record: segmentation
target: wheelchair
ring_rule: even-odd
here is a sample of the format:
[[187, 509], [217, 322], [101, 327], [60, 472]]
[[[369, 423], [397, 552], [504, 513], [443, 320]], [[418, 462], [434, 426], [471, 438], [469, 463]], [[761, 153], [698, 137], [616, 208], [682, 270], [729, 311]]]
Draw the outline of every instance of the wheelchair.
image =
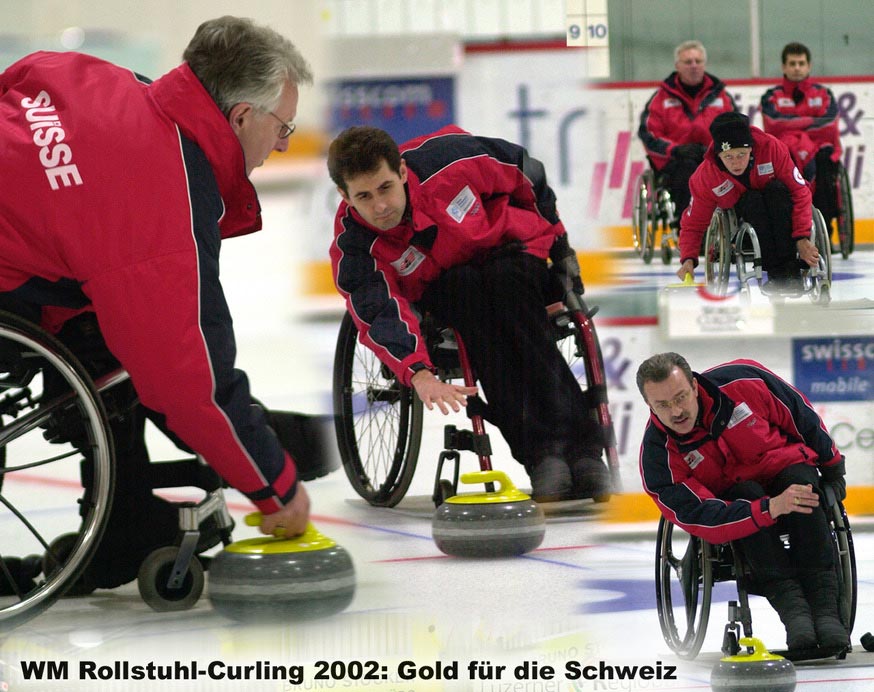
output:
[[[716, 295], [725, 295], [728, 289], [732, 264], [736, 267], [737, 278], [743, 291], [749, 291], [749, 282], [754, 279], [761, 288], [762, 278], [762, 255], [758, 237], [753, 227], [745, 221], [739, 222], [734, 208], [725, 209], [717, 208], [705, 233], [703, 260], [707, 290]], [[802, 291], [815, 304], [827, 305], [830, 301], [830, 293], [832, 277], [830, 240], [825, 222], [817, 207], [812, 207], [811, 240], [819, 252], [819, 264], [802, 272]]]
[[[372, 506], [393, 507], [403, 499], [411, 483], [419, 456], [423, 421], [423, 405], [412, 389], [402, 385], [394, 374], [358, 338], [358, 330], [348, 311], [340, 324], [333, 368], [333, 397], [336, 430], [343, 467], [355, 492]], [[618, 452], [607, 396], [606, 381], [600, 347], [592, 319], [598, 308], [589, 309], [581, 295], [571, 291], [563, 302], [548, 310], [550, 322], [558, 345], [584, 391], [603, 438], [613, 493], [620, 489]], [[481, 415], [468, 411], [472, 430], [459, 430], [450, 424], [444, 427], [444, 449], [439, 456], [432, 500], [437, 507], [458, 491], [460, 451], [471, 451], [479, 458], [479, 471], [491, 470], [491, 448]], [[476, 381], [463, 341], [453, 328], [435, 324], [427, 314], [421, 325], [439, 378], [445, 381], [462, 378], [466, 386], [473, 386]], [[441, 477], [445, 461], [455, 462], [453, 481]]]
[[633, 203], [632, 220], [632, 237], [634, 249], [645, 263], [649, 264], [653, 258], [657, 236], [660, 236], [659, 243], [661, 250], [661, 257], [664, 264], [670, 264], [674, 249], [678, 247], [678, 221], [675, 205], [667, 188], [658, 185], [655, 172], [651, 168], [641, 174], [636, 183], [636, 196]]
[[[737, 599], [728, 602], [728, 621], [724, 628], [721, 650], [726, 655], [735, 655], [740, 651], [739, 638], [753, 636], [749, 595], [755, 592], [755, 584], [745, 563], [738, 543], [713, 544], [688, 534], [661, 516], [658, 526], [655, 567], [655, 585], [658, 619], [665, 642], [679, 657], [691, 660], [697, 656], [704, 642], [709, 621], [714, 588], [716, 583], [736, 581]], [[851, 529], [844, 507], [828, 487], [824, 494], [823, 505], [829, 520], [838, 581], [841, 618], [851, 634], [854, 625], [857, 601], [857, 570]], [[836, 656], [843, 659], [848, 650], [827, 652], [822, 655], [781, 651], [777, 653], [791, 659]]]
[[843, 259], [847, 259], [854, 250], [855, 239], [854, 235], [854, 218], [852, 198], [852, 188], [847, 170], [841, 161], [836, 163], [835, 186], [834, 190], [836, 217], [828, 222], [831, 246], [839, 251]]
[[[74, 591], [107, 526], [115, 483], [115, 454], [109, 421], [127, 412], [118, 408], [117, 388], [130, 379], [122, 369], [94, 379], [67, 347], [39, 326], [12, 313], [0, 312], [0, 521], [4, 538], [0, 562], [0, 632], [22, 624], [48, 609], [59, 598]], [[179, 503], [180, 531], [176, 545], [161, 547], [146, 557], [139, 570], [138, 584], [142, 597], [156, 611], [189, 609], [198, 599], [204, 586], [203, 567], [196, 556], [201, 525], [209, 525], [224, 544], [230, 543], [231, 518], [224, 503], [221, 479], [197, 458], [151, 464], [153, 476], [142, 480], [153, 488], [188, 486], [200, 488], [206, 493], [201, 503]], [[53, 487], [52, 499], [39, 490]], [[57, 495], [63, 494], [67, 506], [60, 506]]]

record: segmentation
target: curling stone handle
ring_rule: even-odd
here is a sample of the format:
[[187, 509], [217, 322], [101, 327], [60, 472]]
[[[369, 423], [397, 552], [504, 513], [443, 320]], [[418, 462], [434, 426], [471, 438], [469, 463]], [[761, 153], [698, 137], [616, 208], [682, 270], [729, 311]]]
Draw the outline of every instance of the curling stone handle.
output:
[[[247, 526], [258, 527], [262, 524], [263, 515], [261, 512], [255, 511], [244, 516], [244, 522]], [[311, 536], [319, 534], [311, 522], [308, 522], [305, 531], [301, 536]], [[285, 527], [277, 526], [274, 530], [272, 535], [277, 538], [286, 538], [286, 531]]]
[[691, 273], [687, 272], [684, 274], [683, 284], [689, 286], [693, 285], [694, 281], [693, 275]]
[[462, 474], [460, 478], [461, 482], [465, 484], [471, 484], [497, 482], [499, 484], [498, 493], [504, 493], [509, 491], [516, 490], [515, 486], [505, 472], [497, 470], [490, 470], [486, 471], [479, 471]]
[[754, 655], [760, 655], [769, 653], [762, 640], [755, 637], [742, 637], [739, 641], [740, 646], [753, 647], [754, 651]]

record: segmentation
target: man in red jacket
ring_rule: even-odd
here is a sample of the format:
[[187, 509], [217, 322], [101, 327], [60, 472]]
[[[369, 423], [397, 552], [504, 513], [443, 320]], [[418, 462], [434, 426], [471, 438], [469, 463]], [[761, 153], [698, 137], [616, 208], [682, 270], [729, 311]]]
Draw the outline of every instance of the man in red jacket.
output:
[[765, 132], [773, 135], [787, 145], [799, 169], [811, 185], [813, 192], [813, 203], [820, 210], [827, 221], [835, 216], [835, 169], [841, 154], [838, 123], [839, 111], [837, 101], [829, 88], [810, 79], [811, 60], [809, 48], [800, 43], [789, 43], [783, 49], [781, 55], [783, 78], [781, 84], [771, 88], [761, 97], [761, 107]]
[[660, 178], [659, 184], [667, 187], [675, 204], [678, 219], [689, 203], [688, 181], [701, 161], [709, 141], [708, 128], [713, 119], [720, 113], [737, 110], [734, 101], [721, 80], [706, 71], [707, 57], [706, 51], [701, 41], [691, 40], [679, 44], [674, 51], [675, 71], [668, 76], [650, 98], [641, 114], [638, 135], [645, 149], [649, 162]]
[[547, 264], [549, 256], [568, 290], [583, 290], [575, 252], [571, 249], [542, 165], [519, 146], [503, 140], [471, 135], [453, 125], [398, 147], [386, 132], [372, 127], [349, 127], [330, 144], [328, 169], [343, 199], [337, 213], [331, 254], [335, 283], [360, 331], [361, 338], [406, 386], [412, 386], [427, 407], [458, 411], [477, 390], [439, 381], [434, 370], [413, 308], [414, 304], [456, 328], [463, 338], [488, 402], [482, 414], [500, 429], [515, 458], [525, 465], [532, 482], [534, 500], [547, 501], [600, 496], [609, 492], [609, 476], [602, 458], [603, 442], [579, 386], [550, 333], [545, 305], [561, 298]]
[[300, 84], [312, 82], [310, 69], [296, 48], [277, 32], [244, 19], [224, 17], [201, 24], [184, 53], [184, 63], [152, 83], [130, 71], [84, 54], [39, 52], [24, 58], [0, 73], [0, 130], [4, 163], [0, 170], [0, 293], [2, 306], [42, 322], [71, 347], [95, 375], [121, 364], [131, 376], [131, 412], [111, 425], [118, 453], [117, 491], [108, 530], [92, 562], [94, 586], [111, 587], [134, 578], [141, 558], [157, 545], [172, 543], [178, 531], [177, 510], [153, 495], [142, 479], [148, 456], [142, 434], [146, 415], [168, 428], [181, 445], [197, 453], [231, 485], [244, 493], [265, 516], [260, 529], [267, 534], [282, 524], [291, 535], [303, 532], [309, 515], [309, 502], [292, 444], [303, 439], [279, 441], [285, 424], [253, 402], [245, 373], [235, 368], [236, 351], [232, 321], [219, 279], [220, 240], [261, 229], [260, 206], [249, 176], [273, 151], [285, 151], [297, 109]]
[[[848, 632], [839, 615], [838, 586], [828, 521], [819, 501], [824, 484], [831, 484], [839, 501], [846, 497], [845, 462], [821, 419], [803, 395], [759, 363], [749, 360], [737, 360], [694, 374], [685, 358], [673, 352], [650, 356], [637, 370], [637, 386], [652, 411], [639, 452], [643, 489], [653, 499], [664, 517], [690, 534], [714, 544], [739, 540], [758, 587], [779, 614], [786, 629], [789, 649], [837, 648], [849, 645]], [[779, 536], [789, 533], [788, 550]]]
[[694, 273], [704, 235], [715, 210], [734, 208], [740, 217], [752, 225], [758, 235], [762, 256], [762, 264], [770, 282], [795, 289], [800, 285], [801, 263], [813, 267], [818, 265], [819, 253], [810, 239], [812, 219], [810, 188], [793, 162], [787, 147], [775, 138], [750, 125], [747, 116], [732, 112], [719, 115], [710, 126], [712, 141], [703, 161], [690, 180], [691, 201], [681, 220], [680, 252], [682, 264], [676, 274], [681, 278]]

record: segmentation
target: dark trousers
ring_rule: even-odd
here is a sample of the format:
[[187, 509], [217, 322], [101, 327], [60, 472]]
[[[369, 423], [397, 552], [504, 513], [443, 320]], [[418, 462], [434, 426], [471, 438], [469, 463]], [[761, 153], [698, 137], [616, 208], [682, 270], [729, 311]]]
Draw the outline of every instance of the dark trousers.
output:
[[691, 196], [689, 188], [689, 180], [703, 159], [690, 157], [672, 157], [656, 176], [659, 185], [667, 188], [675, 205], [677, 220], [690, 202]]
[[811, 178], [813, 190], [813, 205], [822, 213], [824, 220], [828, 223], [837, 216], [836, 191], [837, 163], [831, 160], [832, 149], [829, 147], [820, 150], [813, 159]]
[[800, 267], [797, 260], [797, 249], [792, 236], [792, 201], [787, 187], [781, 181], [770, 181], [762, 190], [748, 190], [740, 199], [735, 208], [738, 215], [755, 229], [761, 249], [763, 269], [771, 276], [777, 274], [788, 274], [792, 268], [796, 273]]
[[[828, 520], [822, 506], [817, 506], [811, 514], [791, 513], [781, 516], [773, 526], [740, 540], [743, 552], [758, 585], [790, 579], [803, 579], [806, 574], [834, 569], [834, 555]], [[811, 484], [816, 492], [820, 492], [818, 474], [814, 468], [806, 464], [796, 464], [786, 468], [765, 484], [752, 481], [737, 484], [721, 497], [728, 500], [741, 499], [757, 500], [765, 495], [776, 497], [792, 484]], [[788, 534], [788, 548], [780, 537]]]
[[452, 267], [428, 287], [419, 305], [439, 320], [456, 328], [466, 346], [475, 372], [487, 401], [484, 417], [499, 428], [516, 459], [526, 465], [535, 464], [546, 455], [558, 455], [570, 460], [583, 456], [600, 458], [602, 451], [600, 433], [577, 381], [556, 344], [548, 322], [545, 306], [552, 301], [552, 277], [544, 261], [522, 251], [495, 256], [482, 263]]

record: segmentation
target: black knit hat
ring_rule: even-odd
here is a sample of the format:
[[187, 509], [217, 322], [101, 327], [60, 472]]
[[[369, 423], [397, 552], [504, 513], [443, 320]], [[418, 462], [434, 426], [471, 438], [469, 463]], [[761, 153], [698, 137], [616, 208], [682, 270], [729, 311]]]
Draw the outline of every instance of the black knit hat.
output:
[[719, 114], [712, 122], [710, 126], [710, 132], [714, 142], [714, 150], [718, 153], [729, 149], [741, 147], [752, 147], [752, 135], [750, 129], [748, 116], [731, 111]]

